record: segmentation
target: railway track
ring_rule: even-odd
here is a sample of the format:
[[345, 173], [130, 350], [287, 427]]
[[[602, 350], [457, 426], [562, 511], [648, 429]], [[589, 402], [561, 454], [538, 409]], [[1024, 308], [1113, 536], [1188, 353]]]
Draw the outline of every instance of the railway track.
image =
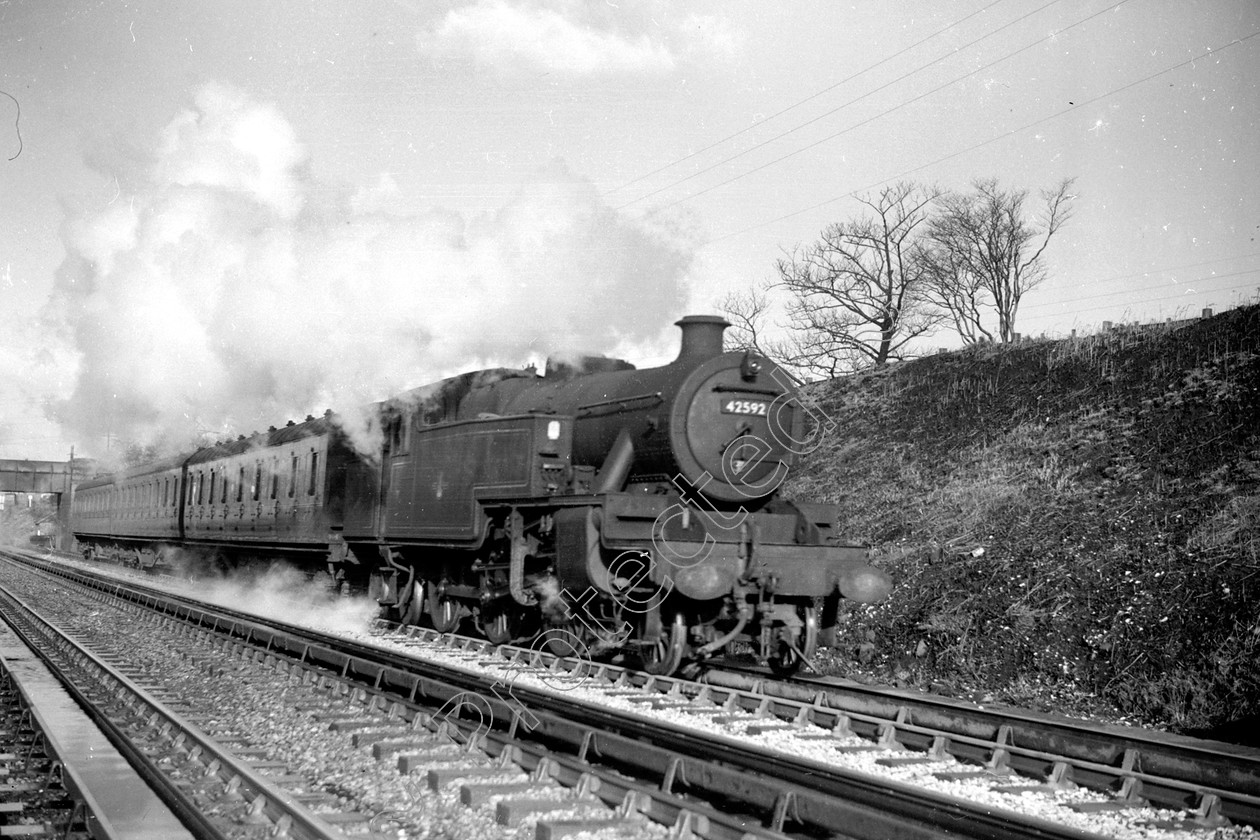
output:
[[702, 681], [757, 697], [770, 697], [799, 704], [822, 705], [848, 714], [851, 724], [873, 738], [886, 738], [923, 753], [939, 749], [965, 762], [985, 764], [1051, 784], [1072, 784], [1116, 794], [1114, 807], [1140, 804], [1186, 811], [1192, 823], [1211, 828], [1232, 822], [1260, 826], [1260, 750], [1144, 729], [1107, 725], [1009, 708], [988, 708], [911, 691], [865, 685], [838, 677], [797, 675], [787, 679], [772, 677], [767, 669], [722, 666], [706, 671]]
[[58, 678], [14, 628], [0, 620], [0, 836], [106, 838], [147, 834], [179, 840], [192, 837], [144, 778], [126, 763], [102, 728], [96, 725]]
[[[168, 615], [163, 621], [189, 621], [234, 639], [229, 661], [265, 660], [300, 681], [336, 684], [331, 694], [348, 699], [348, 711], [332, 711], [333, 724], [362, 735], [359, 746], [396, 765], [404, 780], [422, 773], [438, 793], [455, 779], [461, 799], [473, 806], [490, 799], [497, 819], [511, 825], [562, 802], [569, 814], [536, 820], [538, 836], [561, 836], [579, 829], [616, 832], [629, 822], [638, 834], [663, 825], [682, 835], [717, 837], [767, 836], [1052, 837], [1114, 836], [1113, 822], [1093, 823], [1111, 812], [1134, 812], [1148, 833], [1164, 822], [1180, 830], [1218, 829], [1230, 822], [1255, 825], [1254, 768], [1238, 756], [1232, 770], [1211, 769], [1206, 753], [1178, 760], [1202, 769], [1166, 777], [1149, 771], [1157, 755], [1094, 732], [1085, 751], [1076, 743], [1057, 749], [1061, 734], [1037, 730], [1033, 722], [994, 721], [873, 699], [845, 700], [843, 688], [783, 684], [723, 685], [717, 674], [707, 684], [659, 677], [465, 639], [455, 645], [434, 633], [379, 636], [371, 644], [323, 638], [318, 634], [200, 607], [154, 592], [127, 592], [117, 582], [97, 585]], [[1024, 816], [1007, 806], [1016, 792], [1074, 803], [1077, 807], [1054, 806], [1086, 818], [1086, 822]], [[1004, 790], [977, 803], [953, 794], [948, 786], [967, 778]], [[425, 751], [407, 753], [417, 733], [449, 739], [435, 759]], [[1145, 805], [1176, 801], [1178, 814], [1141, 813]], [[380, 810], [406, 829], [407, 807]], [[839, 767], [832, 758], [858, 759], [863, 769]], [[410, 654], [418, 650], [428, 662], [421, 668]], [[924, 785], [925, 773], [941, 784]], [[1097, 761], [1105, 752], [1119, 761]]]
[[[126, 643], [92, 615], [85, 619], [62, 614], [51, 620], [45, 610], [20, 597], [11, 586], [0, 586], [0, 616], [7, 628], [37, 654], [60, 685], [93, 722], [116, 753], [102, 773], [94, 742], [87, 747], [91, 755], [79, 762], [64, 760], [68, 750], [82, 751], [82, 743], [56, 749], [55, 763], [70, 771], [87, 827], [98, 837], [128, 836], [218, 838], [261, 836], [260, 825], [273, 835], [320, 840], [342, 837], [342, 833], [265, 775], [265, 765], [253, 764], [228, 732], [215, 732], [212, 738], [200, 725], [207, 721], [183, 695], [177, 699], [150, 662], [133, 658]], [[122, 810], [100, 803], [122, 789], [127, 791]], [[30, 697], [32, 716], [43, 716], [51, 707]], [[6, 660], [5, 671], [13, 678], [20, 670], [16, 662]], [[144, 825], [125, 818], [127, 813], [145, 815]], [[41, 726], [47, 740], [52, 738], [52, 727]], [[50, 599], [46, 592], [38, 599], [48, 608]], [[164, 815], [155, 821], [154, 808]]]

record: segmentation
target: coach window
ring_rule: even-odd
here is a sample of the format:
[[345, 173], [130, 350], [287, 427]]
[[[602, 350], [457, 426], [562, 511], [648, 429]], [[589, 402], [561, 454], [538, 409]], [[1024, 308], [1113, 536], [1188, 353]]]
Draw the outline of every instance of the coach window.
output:
[[209, 503], [213, 505], [215, 496], [217, 475], [215, 470], [211, 468], [210, 475], [210, 482], [208, 498]]
[[298, 456], [293, 453], [291, 463], [291, 469], [288, 495], [290, 498], [294, 497], [297, 480], [298, 468]]
[[262, 477], [262, 468], [261, 461], [256, 461], [253, 485], [251, 489], [252, 501], [258, 501], [260, 497], [260, 493]]
[[276, 500], [278, 493], [278, 481], [279, 475], [278, 458], [273, 457], [271, 467], [270, 488], [269, 499]]
[[390, 422], [389, 427], [389, 432], [390, 452], [397, 453], [401, 450], [402, 444], [402, 435], [401, 431], [402, 425], [402, 419], [398, 417], [394, 417]]
[[414, 415], [404, 414], [395, 415], [391, 423], [391, 454], [407, 454], [410, 448], [411, 430], [412, 424], [421, 420], [418, 413]]
[[243, 498], [245, 475], [245, 468], [243, 465], [239, 467], [238, 480], [236, 491], [236, 502], [242, 502]]
[[308, 495], [314, 495], [316, 488], [316, 480], [318, 468], [318, 453], [312, 451], [311, 456], [310, 476], [309, 478]]

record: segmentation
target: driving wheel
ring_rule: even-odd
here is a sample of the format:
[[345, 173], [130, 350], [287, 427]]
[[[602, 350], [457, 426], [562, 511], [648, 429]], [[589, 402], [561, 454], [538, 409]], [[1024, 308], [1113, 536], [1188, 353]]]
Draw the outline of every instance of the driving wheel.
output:
[[669, 675], [677, 671], [681, 664], [686, 651], [687, 626], [682, 613], [676, 613], [668, 627], [663, 627], [661, 636], [655, 643], [645, 646], [642, 651], [643, 669], [650, 674], [659, 675]]

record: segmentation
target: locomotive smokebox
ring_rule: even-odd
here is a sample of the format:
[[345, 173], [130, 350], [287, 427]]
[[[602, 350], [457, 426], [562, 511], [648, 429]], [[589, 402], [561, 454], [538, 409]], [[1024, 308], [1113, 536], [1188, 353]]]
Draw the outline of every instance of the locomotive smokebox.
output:
[[720, 355], [723, 350], [723, 332], [731, 323], [718, 316], [705, 316], [697, 315], [685, 317], [674, 323], [682, 329], [682, 340], [679, 354], [674, 364], [699, 361]]

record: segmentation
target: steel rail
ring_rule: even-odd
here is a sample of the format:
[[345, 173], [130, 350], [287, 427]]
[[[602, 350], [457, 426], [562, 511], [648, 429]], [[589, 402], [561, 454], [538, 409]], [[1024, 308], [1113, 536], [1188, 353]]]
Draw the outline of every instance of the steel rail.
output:
[[768, 697], [778, 701], [822, 707], [844, 713], [866, 737], [891, 737], [910, 750], [942, 749], [967, 763], [1004, 766], [1023, 775], [1112, 792], [1131, 805], [1147, 802], [1160, 807], [1197, 809], [1203, 819], [1221, 818], [1260, 827], [1260, 750], [1136, 728], [1107, 726], [1014, 709], [983, 708], [963, 702], [894, 689], [872, 687], [833, 677], [795, 677], [788, 680], [771, 679], [750, 670], [718, 670], [707, 671], [704, 683], [749, 697]]
[[[92, 785], [85, 778], [54, 734], [56, 728], [53, 721], [47, 717], [36, 698], [30, 693], [24, 681], [5, 669], [4, 657], [0, 657], [0, 687], [12, 692], [22, 711], [22, 719], [28, 722], [33, 738], [26, 750], [28, 763], [37, 751], [42, 753], [51, 764], [47, 778], [57, 778], [74, 807], [65, 809], [68, 813], [64, 828], [67, 836], [73, 831], [77, 820], [81, 820], [96, 840], [112, 840], [125, 836], [116, 830], [105, 808], [98, 799]], [[5, 625], [34, 657], [40, 658], [39, 651], [29, 645], [19, 628]], [[54, 679], [58, 678], [54, 668], [48, 666], [48, 672]], [[73, 690], [67, 690], [67, 695], [77, 701]], [[7, 783], [11, 778], [6, 768], [4, 778]], [[5, 617], [0, 603], [0, 620]], [[19, 791], [5, 791], [11, 796]]]
[[[274, 654], [315, 665], [377, 691], [435, 708], [457, 701], [459, 694], [483, 697], [495, 729], [504, 728], [509, 739], [576, 748], [587, 762], [606, 751], [618, 772], [634, 772], [651, 781], [649, 788], [664, 794], [681, 781], [690, 796], [702, 795], [717, 801], [744, 801], [775, 831], [794, 821], [855, 836], [961, 836], [983, 838], [1037, 838], [1041, 840], [1093, 837], [1090, 833], [982, 805], [959, 801], [911, 786], [813, 761], [768, 753], [728, 737], [720, 740], [684, 728], [638, 718], [513, 684], [510, 703], [501, 696], [502, 682], [427, 661], [419, 674], [414, 659], [382, 648], [325, 636], [310, 630], [208, 607], [165, 592], [139, 592], [117, 581], [95, 584], [88, 575], [62, 570], [62, 576], [83, 581], [102, 591], [226, 634]], [[702, 835], [725, 838], [750, 829], [746, 818], [733, 821], [717, 807], [706, 813], [710, 825], [726, 826]], [[591, 677], [612, 686], [631, 672], [612, 666], [596, 666]], [[532, 660], [519, 666], [540, 669], [559, 667], [557, 658], [530, 651]], [[477, 710], [478, 727], [487, 715]], [[452, 715], [465, 728], [471, 722]], [[524, 726], [527, 716], [540, 722]], [[684, 682], [655, 678], [663, 684]]]
[[[212, 824], [198, 806], [135, 744], [125, 731], [90, 699], [66, 667], [78, 668], [98, 684], [109, 686], [108, 692], [149, 719], [150, 728], [165, 731], [168, 742], [179, 744], [202, 763], [208, 776], [213, 775], [249, 802], [251, 815], [265, 817], [278, 829], [297, 840], [341, 840], [345, 835], [310, 811], [291, 796], [224, 749], [188, 721], [49, 622], [7, 588], [0, 585], [0, 610], [12, 628], [43, 660], [141, 776], [153, 788], [196, 837], [217, 840], [229, 836]], [[60, 664], [46, 650], [51, 647], [63, 657]]]

